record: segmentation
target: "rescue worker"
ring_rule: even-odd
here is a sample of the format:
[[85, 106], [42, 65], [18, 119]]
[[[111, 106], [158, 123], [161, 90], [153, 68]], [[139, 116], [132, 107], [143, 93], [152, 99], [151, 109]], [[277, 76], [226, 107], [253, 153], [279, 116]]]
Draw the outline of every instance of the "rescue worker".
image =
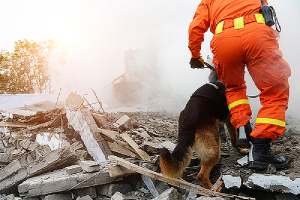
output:
[[[249, 154], [253, 158], [248, 167], [257, 170], [264, 170], [271, 164], [278, 169], [282, 169], [288, 167], [288, 160], [286, 157], [275, 155], [271, 152], [271, 142], [285, 133], [285, 114], [288, 107], [289, 93], [289, 86], [288, 79], [291, 73], [288, 63], [284, 60], [280, 51], [277, 39], [277, 32], [271, 27], [266, 25], [264, 17], [260, 12], [262, 4], [260, 0], [202, 0], [197, 9], [189, 28], [189, 46], [192, 56], [190, 63], [192, 68], [204, 68], [204, 62], [200, 54], [201, 44], [204, 39], [204, 34], [209, 28], [214, 35], [211, 44], [211, 48], [214, 55], [213, 61], [217, 71], [218, 77], [225, 85], [226, 89], [226, 96], [232, 124], [237, 128], [246, 130], [248, 136], [252, 147]], [[244, 78], [245, 66], [246, 66], [256, 86], [261, 92], [260, 97], [261, 107], [257, 116], [254, 129], [251, 128], [250, 121], [252, 113], [246, 93], [246, 87]], [[263, 2], [267, 4], [266, 0]]]

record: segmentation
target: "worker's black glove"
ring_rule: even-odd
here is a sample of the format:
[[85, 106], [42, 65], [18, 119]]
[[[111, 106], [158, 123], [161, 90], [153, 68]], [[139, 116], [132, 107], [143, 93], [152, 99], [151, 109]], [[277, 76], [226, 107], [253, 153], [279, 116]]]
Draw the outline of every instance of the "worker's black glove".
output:
[[202, 57], [198, 57], [200, 58], [191, 58], [190, 63], [191, 68], [193, 69], [204, 68], [204, 59], [203, 61]]

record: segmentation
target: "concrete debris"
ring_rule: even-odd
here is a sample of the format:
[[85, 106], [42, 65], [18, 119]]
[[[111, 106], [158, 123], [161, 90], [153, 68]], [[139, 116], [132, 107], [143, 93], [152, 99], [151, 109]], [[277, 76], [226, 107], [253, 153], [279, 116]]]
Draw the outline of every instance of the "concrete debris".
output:
[[196, 199], [197, 200], [226, 200], [224, 198], [218, 197], [205, 197], [203, 196]]
[[241, 177], [237, 176], [239, 177], [234, 177], [230, 175], [223, 175], [222, 177], [223, 183], [224, 181], [225, 188], [229, 189], [236, 188], [240, 188], [242, 184], [242, 180]]
[[237, 160], [237, 163], [242, 166], [246, 166], [248, 164], [249, 158], [248, 160], [248, 155], [245, 156]]
[[75, 200], [93, 200], [93, 198], [92, 198], [88, 195], [80, 197], [79, 197]]
[[[288, 130], [288, 136], [280, 138], [272, 148], [292, 158], [291, 169], [271, 172], [275, 175], [254, 174], [248, 169], [241, 166], [247, 165], [248, 160], [247, 156], [242, 158], [233, 149], [225, 138], [221, 146], [222, 153], [220, 163], [213, 171], [211, 179], [214, 184], [211, 190], [201, 187], [196, 179], [201, 163], [194, 154], [190, 165], [186, 169], [181, 179], [171, 178], [159, 173], [159, 151], [164, 147], [173, 152], [176, 144], [178, 125], [178, 115], [150, 112], [135, 112], [107, 113], [94, 108], [95, 103], [102, 104], [98, 98], [96, 102], [87, 102], [88, 100], [75, 93], [71, 93], [62, 107], [55, 104], [43, 103], [5, 110], [0, 115], [0, 200], [9, 199], [38, 200], [67, 199], [88, 200], [113, 199], [117, 200], [128, 199], [159, 199], [166, 200], [170, 199], [207, 200], [236, 199], [260, 199], [259, 193], [267, 192], [275, 199], [287, 198], [292, 199], [300, 194], [300, 162], [298, 158], [300, 151], [300, 137], [292, 130]], [[231, 189], [235, 189], [233, 193], [242, 195], [246, 194], [250, 197], [233, 195]], [[242, 186], [242, 180], [247, 180]]]
[[124, 200], [125, 199], [122, 193], [118, 192], [116, 192], [111, 198], [111, 200]]
[[104, 185], [98, 186], [97, 189], [97, 193], [104, 196], [111, 197], [117, 192], [124, 193], [128, 193], [126, 192], [132, 191], [133, 187], [129, 184], [127, 183], [122, 182], [118, 183], [112, 183]]
[[11, 154], [9, 153], [0, 153], [0, 163], [9, 163], [11, 160]]
[[181, 196], [175, 188], [169, 188], [169, 189], [165, 191], [157, 197], [151, 200], [181, 200], [182, 197]]
[[106, 184], [118, 180], [118, 178], [114, 178], [110, 177], [108, 172], [103, 168], [101, 171], [93, 173], [84, 173], [82, 172], [70, 175], [66, 174], [65, 170], [60, 170], [34, 177], [28, 179], [22, 183], [18, 187], [18, 191], [21, 196], [31, 197], [32, 196], [39, 196], [48, 194], [61, 192], [70, 190]]
[[164, 141], [166, 142], [161, 143], [161, 146], [167, 149], [171, 152], [173, 152], [174, 148], [175, 150], [176, 144], [173, 143], [169, 141]]
[[114, 124], [112, 125], [118, 129], [129, 129], [130, 125], [130, 118], [126, 115], [124, 115], [114, 123]]
[[65, 168], [65, 170], [68, 175], [70, 175], [78, 173], [82, 171], [82, 169], [80, 165], [71, 165], [73, 166], [69, 166]]
[[99, 171], [100, 169], [100, 167], [98, 163], [94, 161], [89, 161], [83, 160], [85, 161], [80, 161], [80, 166], [84, 172], [90, 173]]
[[97, 196], [96, 188], [94, 187], [86, 187], [88, 188], [83, 188], [79, 189], [74, 192], [77, 195], [75, 196], [82, 197], [84, 199], [87, 195], [90, 198], [96, 198]]
[[[72, 98], [77, 98], [76, 102], [81, 98], [79, 95], [71, 95], [67, 98], [66, 109], [66, 116], [70, 125], [74, 128], [74, 130], [78, 132], [87, 149], [89, 153], [93, 158], [93, 159], [99, 163], [106, 161], [107, 156], [112, 154], [109, 148], [107, 143], [102, 137], [98, 135], [96, 140], [97, 131], [98, 133], [98, 128], [96, 123], [90, 111], [86, 108], [82, 108], [79, 105], [81, 103], [77, 103], [72, 104], [69, 102], [72, 102]], [[75, 110], [73, 109], [79, 106], [81, 108], [80, 109]]]
[[43, 200], [72, 200], [72, 196], [71, 193], [61, 193], [59, 194], [52, 194], [45, 196]]
[[284, 176], [272, 175], [256, 174], [252, 174], [244, 185], [251, 189], [259, 188], [274, 192], [291, 193], [296, 195], [300, 195], [300, 178], [296, 178], [295, 180], [292, 180], [288, 177]]
[[65, 146], [69, 146], [70, 144], [68, 142], [61, 138], [61, 135], [57, 134], [43, 133], [39, 134], [37, 134], [36, 138], [36, 142], [40, 145], [48, 145], [50, 147], [51, 151], [56, 150]]

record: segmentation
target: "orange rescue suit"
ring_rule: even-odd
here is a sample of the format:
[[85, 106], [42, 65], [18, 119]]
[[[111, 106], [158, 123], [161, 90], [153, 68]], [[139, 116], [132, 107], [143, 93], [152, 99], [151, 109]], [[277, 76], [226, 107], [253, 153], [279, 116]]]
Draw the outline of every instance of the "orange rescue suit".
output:
[[189, 48], [193, 57], [196, 58], [200, 57], [201, 44], [204, 39], [204, 34], [209, 28], [214, 35], [211, 44], [211, 48], [214, 55], [214, 64], [216, 68], [219, 79], [224, 82], [226, 89], [226, 96], [231, 118], [232, 124], [237, 128], [242, 126], [249, 122], [252, 114], [246, 93], [246, 87], [244, 77], [244, 71], [246, 66], [257, 87], [261, 92], [260, 97], [261, 106], [256, 120], [255, 127], [250, 136], [257, 138], [268, 138], [275, 139], [285, 133], [285, 114], [288, 106], [289, 92], [289, 86], [288, 79], [291, 73], [288, 63], [284, 60], [280, 51], [277, 39], [277, 32], [270, 27], [264, 24], [264, 18], [258, 13], [261, 6], [260, 0], [202, 0], [198, 7], [189, 29]]

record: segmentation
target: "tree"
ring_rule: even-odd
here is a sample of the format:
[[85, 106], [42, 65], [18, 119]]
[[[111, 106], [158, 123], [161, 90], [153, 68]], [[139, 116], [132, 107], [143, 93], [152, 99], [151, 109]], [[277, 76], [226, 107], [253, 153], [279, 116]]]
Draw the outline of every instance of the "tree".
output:
[[1, 84], [0, 93], [24, 93], [45, 92], [49, 85], [48, 62], [51, 51], [55, 46], [53, 41], [40, 42], [40, 43], [34, 41], [24, 40], [20, 40], [15, 42], [14, 51], [10, 53], [6, 51], [0, 53], [0, 78]]

